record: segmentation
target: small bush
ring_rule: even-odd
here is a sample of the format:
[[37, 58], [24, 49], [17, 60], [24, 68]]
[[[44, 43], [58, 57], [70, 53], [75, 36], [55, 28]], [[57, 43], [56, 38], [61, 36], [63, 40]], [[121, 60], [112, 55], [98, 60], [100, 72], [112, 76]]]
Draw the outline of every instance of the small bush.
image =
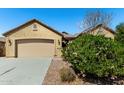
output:
[[76, 78], [74, 73], [71, 69], [67, 68], [62, 68], [60, 71], [60, 76], [62, 81], [65, 82], [67, 81], [68, 82], [74, 81], [75, 79]]
[[81, 73], [85, 74], [86, 75], [91, 74], [97, 77], [109, 77], [120, 76], [124, 76], [124, 48], [117, 42], [109, 38], [105, 38], [104, 36], [99, 36], [87, 35], [83, 35], [69, 43], [67, 47], [63, 49], [63, 56], [66, 60], [72, 64], [73, 68]]

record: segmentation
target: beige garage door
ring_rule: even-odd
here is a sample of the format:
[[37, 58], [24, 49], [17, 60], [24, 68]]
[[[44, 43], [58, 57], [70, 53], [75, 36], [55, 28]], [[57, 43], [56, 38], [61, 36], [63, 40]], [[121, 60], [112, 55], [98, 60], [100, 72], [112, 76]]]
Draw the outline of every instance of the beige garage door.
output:
[[17, 50], [16, 48], [17, 52], [16, 50], [17, 54], [16, 52], [17, 57], [53, 57], [55, 52], [54, 40], [39, 39], [34, 39], [30, 40], [31, 39], [27, 40], [18, 40], [17, 43]]

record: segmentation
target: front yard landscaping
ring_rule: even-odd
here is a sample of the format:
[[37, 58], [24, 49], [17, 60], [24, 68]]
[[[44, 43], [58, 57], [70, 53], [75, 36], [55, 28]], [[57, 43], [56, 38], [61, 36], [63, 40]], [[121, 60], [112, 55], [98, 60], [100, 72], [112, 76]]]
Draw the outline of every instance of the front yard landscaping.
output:
[[[64, 82], [61, 80], [60, 73], [59, 74], [60, 70], [64, 67], [66, 68], [70, 68], [70, 67], [69, 63], [68, 63], [61, 58], [54, 58], [52, 62], [51, 63], [50, 67], [49, 68], [42, 84], [45, 85], [89, 85], [104, 84], [111, 84], [111, 82], [106, 82], [105, 80], [98, 78], [100, 79], [93, 78], [92, 76], [90, 77], [83, 78], [77, 75], [76, 74], [76, 79], [74, 81], [70, 82]], [[123, 77], [119, 78], [121, 79], [115, 80], [113, 84], [117, 84], [121, 85], [119, 84], [124, 84], [124, 79]]]
[[[97, 36], [86, 34], [85, 34], [68, 43], [67, 47], [64, 48], [62, 52], [63, 52], [63, 59], [53, 59], [53, 60], [45, 78], [43, 84], [80, 84], [78, 85], [85, 84], [110, 84], [108, 85], [115, 84], [124, 84], [124, 49], [123, 44], [119, 43], [116, 39], [114, 40], [110, 38], [107, 38], [101, 35], [95, 35]], [[67, 61], [62, 61], [65, 60]]]

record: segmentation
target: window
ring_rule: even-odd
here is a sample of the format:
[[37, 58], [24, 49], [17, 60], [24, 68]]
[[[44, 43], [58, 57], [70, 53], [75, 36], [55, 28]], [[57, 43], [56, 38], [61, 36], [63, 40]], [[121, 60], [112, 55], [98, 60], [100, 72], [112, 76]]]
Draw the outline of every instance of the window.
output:
[[37, 25], [35, 24], [34, 23], [32, 27], [33, 31], [37, 31], [38, 29], [37, 30]]

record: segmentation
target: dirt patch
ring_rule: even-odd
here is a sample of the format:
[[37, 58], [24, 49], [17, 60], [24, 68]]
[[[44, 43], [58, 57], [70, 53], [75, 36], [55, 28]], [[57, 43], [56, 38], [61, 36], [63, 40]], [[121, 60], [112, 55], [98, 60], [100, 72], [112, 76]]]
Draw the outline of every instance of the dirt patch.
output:
[[62, 58], [54, 58], [52, 61], [47, 73], [43, 82], [43, 85], [76, 85], [87, 84], [91, 84], [87, 82], [85, 82], [77, 77], [76, 76], [76, 80], [72, 82], [68, 83], [69, 82], [62, 82], [60, 76], [59, 71], [60, 73], [60, 69], [64, 68], [62, 67], [68, 67], [66, 68], [70, 67], [68, 63], [62, 60]]

